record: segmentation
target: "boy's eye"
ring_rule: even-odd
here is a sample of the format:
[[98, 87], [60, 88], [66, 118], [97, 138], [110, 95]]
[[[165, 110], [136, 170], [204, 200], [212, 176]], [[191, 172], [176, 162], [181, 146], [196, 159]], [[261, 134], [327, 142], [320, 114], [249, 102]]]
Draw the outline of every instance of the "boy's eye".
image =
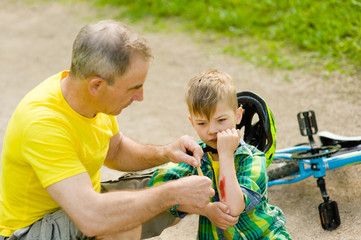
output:
[[204, 123], [199, 123], [196, 125], [203, 126], [206, 124]]
[[226, 121], [225, 120], [227, 119], [223, 118], [218, 120], [220, 122]]

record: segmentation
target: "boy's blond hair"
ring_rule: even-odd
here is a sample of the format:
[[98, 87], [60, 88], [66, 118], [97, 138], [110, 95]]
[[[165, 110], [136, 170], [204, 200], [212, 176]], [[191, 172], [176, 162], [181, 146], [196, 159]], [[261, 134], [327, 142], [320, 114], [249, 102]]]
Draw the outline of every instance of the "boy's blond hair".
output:
[[206, 116], [208, 121], [216, 109], [218, 103], [223, 101], [236, 111], [238, 107], [237, 95], [235, 87], [232, 78], [229, 74], [219, 71], [215, 69], [210, 69], [210, 70], [198, 73], [191, 79], [188, 84], [188, 88], [186, 94], [186, 100], [188, 107], [189, 113], [192, 115], [199, 115]]

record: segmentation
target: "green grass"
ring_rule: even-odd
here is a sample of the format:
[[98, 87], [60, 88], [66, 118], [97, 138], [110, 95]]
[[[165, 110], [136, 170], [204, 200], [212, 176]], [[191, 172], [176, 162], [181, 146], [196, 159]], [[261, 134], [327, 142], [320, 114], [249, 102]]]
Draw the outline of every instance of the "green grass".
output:
[[215, 41], [221, 41], [227, 39], [223, 51], [234, 56], [241, 57], [257, 65], [263, 65], [273, 68], [279, 68], [287, 70], [298, 69], [307, 69], [314, 72], [321, 72], [326, 75], [336, 72], [353, 75], [361, 73], [361, 0], [329, 0], [325, 1], [303, 0], [208, 0], [137, 0], [133, 1], [125, 0], [93, 0], [98, 6], [111, 5], [119, 8], [119, 17], [128, 17], [134, 20], [151, 19], [153, 24], [163, 27], [174, 20], [181, 20], [181, 24], [187, 28], [205, 33], [202, 38], [210, 37]]

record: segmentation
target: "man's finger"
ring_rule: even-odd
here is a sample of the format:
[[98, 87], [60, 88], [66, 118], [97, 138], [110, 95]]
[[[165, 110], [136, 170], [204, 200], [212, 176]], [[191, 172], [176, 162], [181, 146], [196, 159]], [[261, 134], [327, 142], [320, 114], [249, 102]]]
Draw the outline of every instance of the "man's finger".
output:
[[201, 159], [204, 153], [203, 152], [202, 148], [197, 144], [198, 145], [189, 146], [188, 150], [187, 148], [186, 151], [186, 152], [189, 157], [187, 157], [187, 163], [195, 167], [197, 167], [201, 165]]
[[222, 203], [221, 203], [220, 207], [221, 211], [227, 214], [231, 213], [230, 212], [230, 210], [226, 204]]
[[190, 155], [191, 153], [192, 155], [191, 151], [190, 154], [189, 153], [185, 154], [184, 158], [183, 156], [183, 161], [181, 162], [183, 162], [190, 165], [194, 167], [196, 167], [200, 166], [200, 161], [199, 161], [194, 157]]
[[199, 162], [199, 164], [201, 163], [201, 159], [204, 153], [202, 148], [199, 146], [200, 147], [196, 147], [193, 152], [193, 154], [194, 158], [198, 161], [196, 162]]

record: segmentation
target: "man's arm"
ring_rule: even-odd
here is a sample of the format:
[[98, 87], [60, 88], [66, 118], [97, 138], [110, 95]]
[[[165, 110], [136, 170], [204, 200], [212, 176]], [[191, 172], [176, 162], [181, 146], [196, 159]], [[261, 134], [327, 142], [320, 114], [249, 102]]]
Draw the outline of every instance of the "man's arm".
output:
[[136, 191], [117, 191], [101, 194], [94, 191], [92, 187], [91, 181], [87, 173], [82, 173], [56, 183], [46, 188], [49, 193], [52, 197], [66, 212], [81, 232], [88, 236], [97, 236], [130, 230], [169, 208], [174, 205], [181, 204], [189, 205], [195, 208], [202, 208], [209, 203], [209, 198], [214, 195], [214, 191], [211, 187], [211, 180], [205, 177], [192, 176], [173, 181], [154, 187]]
[[[200, 160], [203, 154], [202, 148], [189, 136], [184, 136], [172, 143], [163, 146], [149, 145], [139, 143], [123, 135], [118, 132], [117, 134], [112, 137], [110, 141], [108, 153], [104, 163], [104, 165], [110, 168], [123, 171], [137, 171], [161, 165], [170, 161], [178, 163], [180, 162], [184, 162], [193, 166], [200, 166]], [[187, 154], [187, 151], [193, 153], [193, 156]]]

